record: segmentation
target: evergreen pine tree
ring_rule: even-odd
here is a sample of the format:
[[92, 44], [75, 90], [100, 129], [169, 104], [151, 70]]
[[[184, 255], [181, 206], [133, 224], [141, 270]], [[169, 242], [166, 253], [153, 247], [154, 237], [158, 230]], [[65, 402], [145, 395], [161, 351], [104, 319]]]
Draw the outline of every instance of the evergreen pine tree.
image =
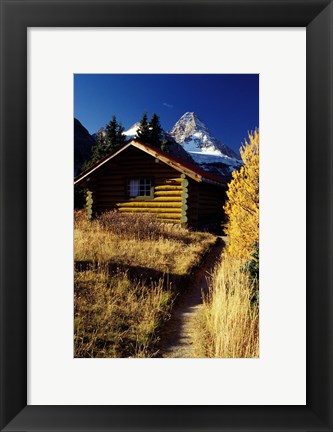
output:
[[140, 122], [140, 125], [137, 131], [137, 141], [138, 141], [144, 144], [149, 144], [150, 142], [150, 130], [148, 121], [147, 114], [148, 113], [144, 112], [143, 116]]
[[106, 132], [104, 128], [101, 128], [97, 133], [96, 142], [96, 146], [93, 147], [93, 152], [95, 148], [96, 150], [96, 155], [99, 151], [101, 152], [105, 151], [107, 146]]
[[89, 160], [85, 161], [85, 162], [82, 167], [83, 171], [87, 169], [103, 157], [103, 154], [105, 154], [106, 146], [106, 135], [105, 131], [102, 127], [97, 133], [96, 141], [96, 145], [92, 147], [92, 154]]
[[124, 129], [120, 123], [119, 125], [114, 115], [109, 123], [103, 128], [98, 131], [96, 141], [96, 145], [92, 147], [92, 155], [90, 159], [84, 163], [83, 170], [87, 169], [94, 164], [109, 154], [109, 153], [114, 151], [124, 144], [126, 137], [123, 133]]
[[115, 114], [110, 121], [106, 126], [106, 152], [113, 151], [117, 145], [117, 133], [118, 125]]
[[126, 140], [126, 137], [123, 132], [124, 132], [124, 128], [122, 125], [122, 123], [119, 123], [117, 127], [116, 138], [116, 148], [118, 148], [124, 144]]
[[149, 124], [150, 128], [150, 144], [156, 147], [161, 148], [162, 142], [162, 136], [161, 138], [162, 131], [162, 127], [161, 129], [159, 118], [156, 113], [154, 113]]

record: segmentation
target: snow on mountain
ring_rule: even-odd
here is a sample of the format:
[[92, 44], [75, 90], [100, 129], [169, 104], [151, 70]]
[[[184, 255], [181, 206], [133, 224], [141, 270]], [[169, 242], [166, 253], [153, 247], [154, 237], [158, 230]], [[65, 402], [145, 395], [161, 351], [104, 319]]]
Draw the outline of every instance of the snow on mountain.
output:
[[236, 167], [242, 162], [237, 159], [221, 154], [219, 154], [207, 153], [203, 151], [204, 152], [190, 152], [191, 156], [194, 158], [196, 162], [200, 164], [219, 163], [223, 163], [229, 166], [234, 167], [234, 165]]
[[206, 169], [214, 168], [214, 171], [220, 167], [222, 169], [221, 174], [224, 175], [228, 170], [229, 173], [240, 166], [241, 162], [237, 154], [230, 148], [219, 140], [212, 136], [208, 128], [197, 116], [194, 112], [186, 112], [175, 124], [169, 134], [174, 138], [177, 143], [181, 144], [186, 151], [191, 155], [194, 161]]
[[124, 134], [128, 139], [133, 138], [135, 137], [138, 129], [140, 125], [140, 122], [137, 122], [133, 124], [128, 130], [124, 131]]

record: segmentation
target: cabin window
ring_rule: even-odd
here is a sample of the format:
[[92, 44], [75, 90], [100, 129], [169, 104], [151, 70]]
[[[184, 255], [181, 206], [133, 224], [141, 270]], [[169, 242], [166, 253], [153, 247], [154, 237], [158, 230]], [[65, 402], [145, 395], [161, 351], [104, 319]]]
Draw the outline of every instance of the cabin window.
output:
[[129, 197], [131, 198], [146, 197], [152, 197], [153, 193], [153, 183], [151, 178], [141, 178], [139, 179], [129, 179], [128, 182], [127, 192]]

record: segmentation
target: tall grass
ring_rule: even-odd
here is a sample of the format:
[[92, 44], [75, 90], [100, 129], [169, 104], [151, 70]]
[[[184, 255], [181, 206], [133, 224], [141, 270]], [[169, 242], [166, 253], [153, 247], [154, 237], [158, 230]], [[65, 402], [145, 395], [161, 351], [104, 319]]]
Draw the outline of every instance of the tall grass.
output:
[[259, 356], [259, 310], [258, 299], [247, 273], [243, 272], [241, 263], [225, 254], [219, 267], [215, 270], [209, 292], [198, 316], [198, 332], [196, 340], [196, 356], [201, 357], [240, 358], [254, 358]]
[[75, 272], [75, 279], [74, 302], [75, 306], [74, 317], [74, 357], [92, 357], [96, 358], [105, 357], [149, 357], [153, 355], [153, 351], [158, 338], [156, 331], [159, 326], [169, 315], [172, 303], [172, 292], [163, 289], [161, 281], [156, 283], [133, 282], [123, 273], [111, 276], [99, 270], [93, 271]]

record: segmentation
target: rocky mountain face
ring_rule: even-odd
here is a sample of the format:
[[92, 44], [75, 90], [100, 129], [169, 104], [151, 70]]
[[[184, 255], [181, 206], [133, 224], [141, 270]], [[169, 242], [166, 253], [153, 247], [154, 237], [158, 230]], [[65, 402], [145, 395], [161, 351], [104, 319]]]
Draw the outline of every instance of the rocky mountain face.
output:
[[213, 137], [207, 126], [200, 120], [194, 112], [186, 112], [174, 125], [170, 132], [170, 136], [188, 152], [197, 164], [209, 171], [226, 176], [230, 175], [230, 173], [241, 165], [240, 157], [230, 148], [221, 141]]
[[95, 139], [91, 136], [86, 128], [81, 124], [79, 120], [74, 119], [74, 176], [76, 176], [81, 172], [83, 163], [91, 157], [92, 152], [92, 148], [96, 143]]

